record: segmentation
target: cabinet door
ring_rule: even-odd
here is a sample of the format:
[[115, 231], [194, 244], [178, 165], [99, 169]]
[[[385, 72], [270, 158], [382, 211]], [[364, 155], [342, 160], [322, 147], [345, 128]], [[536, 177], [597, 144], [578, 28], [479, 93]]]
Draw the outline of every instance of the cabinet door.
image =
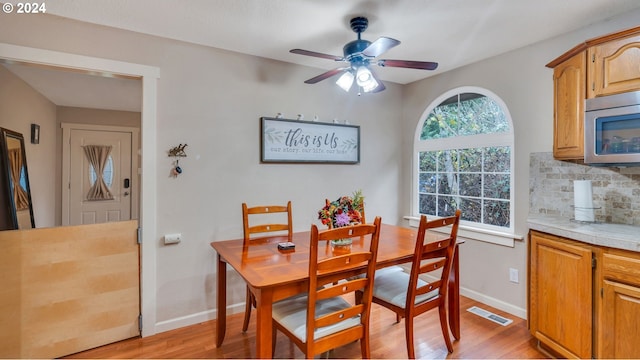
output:
[[600, 96], [614, 94], [629, 91], [640, 90], [640, 50], [640, 35], [607, 42], [600, 45], [594, 46], [589, 49], [589, 82], [590, 84], [588, 94], [589, 98]]
[[593, 322], [592, 307], [593, 286], [592, 255], [591, 249], [574, 242], [550, 235], [535, 232], [531, 232], [530, 265], [530, 291], [529, 295], [530, 307], [529, 321], [531, 334], [562, 356], [569, 358], [592, 358], [592, 326]]
[[586, 74], [586, 55], [584, 51], [554, 67], [554, 134], [553, 153], [555, 158], [563, 160], [570, 159], [584, 159], [584, 109]]
[[603, 287], [603, 313], [601, 335], [601, 358], [640, 358], [640, 347], [639, 340], [640, 332], [640, 287], [632, 286], [608, 280], [604, 280]]

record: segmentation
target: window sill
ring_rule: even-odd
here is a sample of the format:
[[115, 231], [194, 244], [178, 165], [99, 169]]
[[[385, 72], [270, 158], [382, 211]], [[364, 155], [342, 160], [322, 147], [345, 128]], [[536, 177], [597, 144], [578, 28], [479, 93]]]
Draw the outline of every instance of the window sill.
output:
[[[458, 231], [458, 236], [469, 239], [471, 239], [504, 246], [511, 247], [515, 247], [515, 240], [523, 240], [525, 236], [510, 233], [491, 230], [468, 226], [460, 225]], [[420, 219], [419, 217], [411, 216], [404, 216], [403, 218], [408, 221], [410, 227], [418, 227]]]

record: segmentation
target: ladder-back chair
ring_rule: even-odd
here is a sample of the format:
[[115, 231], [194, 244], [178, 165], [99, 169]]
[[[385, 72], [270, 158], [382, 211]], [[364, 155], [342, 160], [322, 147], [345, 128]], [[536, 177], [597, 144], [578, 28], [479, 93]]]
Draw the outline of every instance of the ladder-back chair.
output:
[[[434, 308], [438, 307], [442, 333], [449, 353], [453, 352], [446, 315], [446, 301], [449, 277], [456, 245], [458, 228], [461, 210], [457, 210], [454, 216], [428, 221], [425, 215], [421, 216], [410, 273], [399, 271], [393, 267], [389, 270], [383, 269], [377, 272], [374, 280], [373, 302], [383, 306], [395, 312], [398, 318], [405, 318], [405, 330], [408, 358], [415, 358], [414, 345], [413, 318]], [[432, 231], [439, 228], [446, 233]], [[432, 275], [428, 279], [420, 275]]]
[[[377, 216], [373, 224], [362, 224], [319, 231], [316, 225], [311, 226], [309, 265], [309, 288], [308, 293], [291, 297], [273, 304], [273, 318], [274, 322], [273, 343], [275, 348], [276, 329], [288, 336], [309, 358], [360, 339], [362, 358], [370, 358], [369, 328], [373, 277], [375, 273], [381, 219]], [[369, 248], [318, 260], [319, 242], [345, 238], [360, 237], [370, 238]], [[361, 301], [354, 305], [344, 299], [345, 295], [359, 291], [362, 295]], [[364, 274], [361, 276], [352, 276], [360, 273]]]
[[[288, 241], [292, 241], [292, 235], [293, 231], [292, 222], [292, 210], [291, 201], [288, 202], [286, 206], [280, 205], [256, 206], [248, 207], [246, 203], [242, 203], [244, 246], [249, 246], [255, 235], [275, 235], [279, 233], [288, 236]], [[255, 307], [255, 298], [247, 285], [246, 292], [247, 290], [245, 309], [245, 314], [243, 324], [242, 331], [246, 332], [249, 324], [252, 307]], [[274, 222], [276, 216], [279, 218]], [[255, 221], [249, 221], [255, 219]]]

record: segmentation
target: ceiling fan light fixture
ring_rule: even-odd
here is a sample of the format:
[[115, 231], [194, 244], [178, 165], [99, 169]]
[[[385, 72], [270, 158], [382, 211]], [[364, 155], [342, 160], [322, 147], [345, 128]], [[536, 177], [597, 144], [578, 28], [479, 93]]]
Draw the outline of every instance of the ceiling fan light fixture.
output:
[[365, 66], [359, 66], [357, 70], [356, 77], [358, 85], [361, 86], [365, 85], [373, 79], [373, 76], [370, 70]]
[[354, 76], [352, 72], [350, 71], [346, 71], [337, 79], [336, 84], [344, 90], [344, 91], [349, 92], [350, 88], [351, 88], [354, 81]]
[[362, 86], [363, 91], [367, 93], [372, 92], [376, 89], [377, 89], [379, 84], [378, 83], [375, 79], [373, 79], [365, 85]]
[[365, 66], [360, 66], [357, 70], [356, 76], [357, 84], [361, 87], [364, 92], [370, 92], [374, 90], [378, 87], [378, 83], [369, 69]]

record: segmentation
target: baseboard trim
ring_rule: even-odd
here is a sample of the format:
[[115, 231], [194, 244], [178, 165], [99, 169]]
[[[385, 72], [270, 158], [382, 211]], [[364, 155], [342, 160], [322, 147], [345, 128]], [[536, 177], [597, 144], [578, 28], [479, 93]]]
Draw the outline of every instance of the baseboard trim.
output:
[[[160, 333], [208, 321], [217, 319], [217, 310], [214, 309], [205, 311], [163, 321], [155, 323], [155, 334]], [[227, 307], [227, 314], [229, 315], [244, 311], [245, 302], [236, 304]]]
[[[216, 319], [217, 317], [217, 311], [214, 309], [166, 320], [156, 323], [154, 333], [160, 333]], [[468, 297], [479, 302], [521, 318], [526, 320], [526, 309], [521, 308], [492, 297], [486, 295], [473, 290], [461, 287], [460, 290], [461, 295]], [[227, 312], [229, 315], [244, 311], [245, 302], [227, 306]]]
[[461, 287], [460, 290], [460, 294], [464, 296], [472, 299], [497, 309], [501, 310], [518, 317], [527, 320], [527, 314], [526, 309], [521, 308], [509, 303], [503, 301], [469, 289]]

